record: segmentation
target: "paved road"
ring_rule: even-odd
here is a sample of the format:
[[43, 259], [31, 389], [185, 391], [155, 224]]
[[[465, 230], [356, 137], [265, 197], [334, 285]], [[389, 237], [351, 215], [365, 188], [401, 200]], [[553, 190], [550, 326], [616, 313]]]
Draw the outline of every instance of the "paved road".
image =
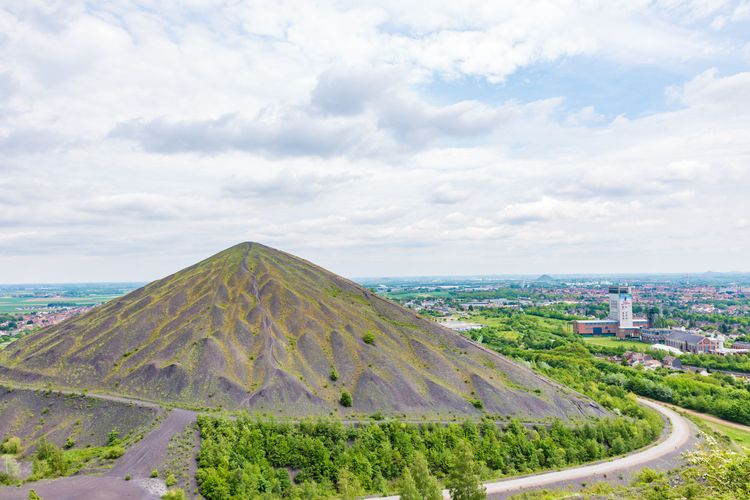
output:
[[[672, 455], [685, 447], [691, 440], [692, 436], [690, 423], [683, 417], [667, 407], [652, 401], [639, 398], [639, 402], [654, 409], [667, 418], [670, 424], [669, 434], [664, 440], [642, 451], [609, 461], [557, 471], [487, 483], [485, 485], [488, 496], [492, 498], [503, 498], [528, 490], [553, 487], [557, 487], [569, 482], [578, 481], [600, 480], [603, 475], [610, 474], [614, 476], [626, 469], [645, 467], [657, 463], [666, 456]], [[399, 496], [383, 497], [378, 500], [397, 500]], [[446, 499], [450, 498], [446, 489], [443, 493]]]

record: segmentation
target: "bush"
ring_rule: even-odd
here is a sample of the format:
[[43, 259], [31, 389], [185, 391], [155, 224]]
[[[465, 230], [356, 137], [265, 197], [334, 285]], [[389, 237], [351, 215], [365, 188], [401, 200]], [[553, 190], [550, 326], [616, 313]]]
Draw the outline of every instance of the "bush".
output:
[[102, 453], [102, 458], [107, 459], [115, 459], [121, 457], [125, 452], [124, 447], [120, 445], [116, 445], [108, 448]]
[[340, 404], [345, 407], [351, 407], [353, 402], [351, 396], [348, 392], [344, 391], [341, 395], [340, 400]]
[[75, 442], [72, 437], [68, 437], [64, 446], [65, 449], [69, 449], [73, 447], [75, 444]]
[[120, 444], [120, 435], [119, 431], [116, 428], [109, 432], [107, 445], [110, 446]]
[[374, 343], [376, 339], [375, 335], [371, 332], [367, 332], [362, 338], [362, 339], [365, 343], [370, 345], [374, 344]]
[[21, 448], [21, 442], [20, 438], [14, 436], [6, 439], [0, 446], [1, 451], [6, 454], [10, 454], [14, 455], [19, 453]]
[[329, 376], [330, 380], [335, 382], [336, 381], [337, 381], [339, 376], [336, 370], [334, 369], [333, 368]]
[[16, 483], [19, 479], [20, 475], [20, 467], [17, 461], [13, 457], [7, 456], [3, 458], [2, 472], [0, 470], [0, 484], [4, 484], [8, 485]]
[[171, 489], [161, 497], [164, 500], [186, 500], [186, 496], [184, 491], [179, 488]]
[[177, 481], [173, 473], [169, 472], [165, 480], [166, 486], [170, 487], [175, 485]]
[[124, 479], [125, 481], [129, 481], [131, 480], [131, 476], [132, 475], [129, 474], [125, 475]]
[[159, 474], [158, 470], [157, 469], [153, 469], [151, 472], [150, 477], [153, 478], [158, 478]]
[[33, 477], [35, 479], [64, 476], [68, 471], [69, 464], [64, 455], [63, 451], [55, 445], [44, 438], [42, 438], [39, 443], [32, 465]]

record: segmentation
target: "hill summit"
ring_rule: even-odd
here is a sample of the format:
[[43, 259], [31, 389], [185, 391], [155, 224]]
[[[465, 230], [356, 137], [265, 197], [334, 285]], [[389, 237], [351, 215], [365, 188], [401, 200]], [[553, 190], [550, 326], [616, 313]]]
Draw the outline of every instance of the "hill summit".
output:
[[[242, 243], [80, 316], [20, 339], [0, 353], [0, 376], [7, 379], [50, 383], [56, 386], [109, 391], [146, 399], [204, 406], [218, 406], [294, 416], [382, 412], [420, 416], [479, 415], [483, 411], [538, 421], [548, 417], [577, 418], [604, 413], [592, 402], [553, 383], [525, 367], [469, 341], [462, 336], [374, 294], [356, 284], [297, 257], [256, 243]], [[351, 409], [340, 405], [343, 392], [351, 394]]]

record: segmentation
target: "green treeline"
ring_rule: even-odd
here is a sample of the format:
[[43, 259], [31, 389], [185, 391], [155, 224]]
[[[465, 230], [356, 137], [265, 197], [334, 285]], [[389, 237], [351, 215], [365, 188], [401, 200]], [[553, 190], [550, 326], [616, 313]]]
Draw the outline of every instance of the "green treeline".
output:
[[348, 492], [390, 493], [395, 490], [404, 471], [420, 455], [425, 457], [431, 474], [444, 481], [457, 466], [456, 454], [468, 452], [476, 461], [476, 469], [481, 479], [519, 474], [596, 460], [628, 452], [652, 442], [661, 431], [661, 420], [648, 414], [639, 420], [629, 418], [605, 419], [567, 426], [556, 420], [548, 427], [538, 426], [530, 430], [514, 419], [502, 427], [492, 420], [447, 425], [437, 424], [408, 424], [392, 421], [350, 427], [330, 420], [292, 424], [259, 421], [246, 417], [233, 420], [216, 417], [200, 417], [198, 423], [202, 439], [197, 476], [202, 494], [210, 500], [266, 496], [270, 498], [323, 498]]
[[715, 356], [688, 354], [684, 354], [679, 357], [686, 365], [696, 366], [716, 370], [723, 370], [750, 373], [750, 358], [747, 354], [737, 355]]

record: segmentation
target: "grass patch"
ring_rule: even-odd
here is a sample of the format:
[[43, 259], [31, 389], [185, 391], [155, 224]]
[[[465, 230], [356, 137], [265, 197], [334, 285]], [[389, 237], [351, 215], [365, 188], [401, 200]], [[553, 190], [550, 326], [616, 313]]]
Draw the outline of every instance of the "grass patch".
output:
[[621, 340], [614, 337], [582, 337], [582, 339], [585, 343], [603, 347], [616, 348], [624, 348], [632, 350], [640, 351], [644, 352], [651, 349], [651, 345], [641, 342], [626, 340]]
[[734, 427], [703, 418], [693, 413], [691, 413], [686, 415], [704, 430], [707, 430], [724, 437], [728, 439], [735, 444], [747, 450], [750, 450], [750, 431], [741, 430]]

